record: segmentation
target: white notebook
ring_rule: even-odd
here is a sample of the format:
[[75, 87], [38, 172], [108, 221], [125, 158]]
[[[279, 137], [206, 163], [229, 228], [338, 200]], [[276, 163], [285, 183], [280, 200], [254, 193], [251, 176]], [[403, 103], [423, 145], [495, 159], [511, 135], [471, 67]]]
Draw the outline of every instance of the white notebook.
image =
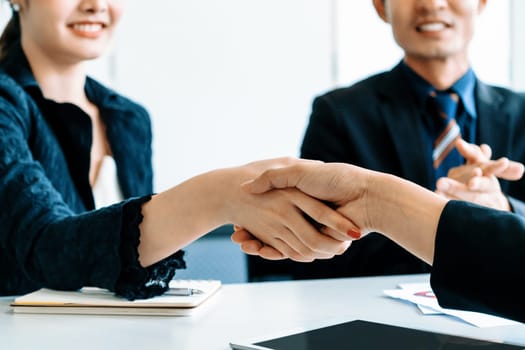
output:
[[[11, 305], [14, 313], [24, 313], [75, 314], [118, 315], [155, 315], [178, 316], [190, 315], [205, 301], [217, 292], [221, 286], [221, 282], [217, 280], [172, 280], [170, 284], [170, 290], [164, 295], [148, 299], [130, 301], [117, 297], [112, 293], [103, 289], [91, 287], [85, 287], [78, 291], [62, 291], [43, 289], [16, 298]], [[171, 295], [173, 294], [188, 294], [186, 295]]]

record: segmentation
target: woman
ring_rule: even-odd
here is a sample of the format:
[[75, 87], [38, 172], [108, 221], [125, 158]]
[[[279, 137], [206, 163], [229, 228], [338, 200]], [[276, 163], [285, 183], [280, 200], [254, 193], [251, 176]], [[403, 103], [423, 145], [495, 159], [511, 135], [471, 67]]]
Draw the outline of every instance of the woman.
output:
[[[253, 181], [245, 184], [245, 190], [252, 193], [263, 193], [272, 189], [296, 188], [314, 197], [336, 203], [339, 211], [360, 227], [362, 235], [372, 231], [381, 233], [424, 261], [432, 265], [431, 284], [440, 304], [445, 307], [489, 313], [525, 322], [525, 303], [521, 302], [523, 295], [522, 285], [525, 280], [525, 272], [523, 268], [525, 245], [525, 220], [520, 216], [505, 212], [478, 206], [471, 203], [449, 200], [410, 182], [394, 176], [367, 170], [346, 164], [311, 162], [267, 171]], [[284, 254], [255, 240], [244, 230], [237, 230], [231, 238], [239, 243], [245, 252], [273, 259], [284, 258]], [[523, 175], [523, 166], [503, 159], [496, 161], [488, 161], [485, 167], [490, 168], [488, 177], [518, 170]], [[468, 176], [466, 180], [485, 181], [478, 167], [472, 167], [473, 178]], [[329, 233], [331, 228], [323, 231]]]
[[[273, 191], [261, 197], [245, 193], [238, 185], [267, 169], [295, 163], [288, 159], [267, 160], [233, 168], [216, 170], [193, 178], [165, 192], [152, 196], [151, 133], [149, 116], [142, 107], [110, 90], [86, 76], [86, 61], [97, 57], [105, 50], [122, 13], [124, 0], [12, 0], [13, 16], [0, 41], [0, 221], [0, 295], [21, 294], [40, 288], [75, 289], [88, 285], [106, 288], [129, 299], [150, 297], [164, 292], [176, 269], [184, 267], [181, 248], [219, 225], [233, 223], [246, 227], [260, 239], [299, 261], [330, 257], [343, 252], [348, 246], [346, 232], [354, 228], [351, 222], [330, 208], [296, 190]], [[299, 206], [312, 218], [334, 229], [332, 237], [319, 233], [305, 218]], [[110, 197], [101, 202], [100, 189], [105, 187]]]

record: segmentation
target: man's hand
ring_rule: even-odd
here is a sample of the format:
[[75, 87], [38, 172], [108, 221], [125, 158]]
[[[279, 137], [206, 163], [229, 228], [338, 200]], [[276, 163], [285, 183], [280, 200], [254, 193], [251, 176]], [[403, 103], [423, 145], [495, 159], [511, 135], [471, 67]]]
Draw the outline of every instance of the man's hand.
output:
[[498, 178], [509, 180], [518, 180], [523, 176], [524, 168], [523, 164], [517, 162], [511, 161], [504, 157], [496, 160], [491, 160], [492, 152], [490, 147], [484, 144], [479, 147], [461, 140], [457, 140], [456, 145], [459, 152], [466, 160], [466, 164], [458, 167], [453, 168], [448, 172], [448, 177], [439, 179], [436, 185], [436, 192], [446, 198], [468, 201], [496, 209], [510, 211], [510, 205], [506, 196], [502, 193]]
[[[244, 188], [247, 192], [260, 195], [281, 189], [294, 188], [310, 196], [332, 203], [339, 208], [348, 204], [352, 201], [357, 201], [362, 197], [362, 193], [368, 172], [356, 167], [342, 164], [325, 164], [321, 162], [304, 161], [285, 168], [268, 170], [253, 181], [243, 184]], [[275, 260], [283, 259], [289, 257], [283, 251], [273, 246], [264, 243], [244, 227], [237, 226], [231, 238], [234, 242], [238, 244], [245, 253], [252, 255], [258, 255], [266, 259]], [[350, 246], [351, 240], [361, 238], [361, 231], [358, 227], [364, 227], [366, 212], [363, 205], [357, 205], [351, 220], [346, 216], [353, 224], [346, 232], [346, 249]], [[320, 231], [330, 237], [337, 238], [340, 233], [328, 226], [323, 226]], [[359, 218], [359, 222], [363, 222], [362, 226], [353, 220], [353, 218]]]

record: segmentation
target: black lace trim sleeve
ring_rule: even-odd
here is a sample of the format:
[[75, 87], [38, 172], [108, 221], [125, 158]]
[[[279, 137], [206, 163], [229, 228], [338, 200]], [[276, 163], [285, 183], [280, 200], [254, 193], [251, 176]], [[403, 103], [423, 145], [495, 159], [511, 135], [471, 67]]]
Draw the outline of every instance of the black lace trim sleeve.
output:
[[140, 240], [139, 224], [143, 221], [143, 216], [141, 210], [143, 204], [151, 199], [151, 195], [139, 198], [134, 199], [125, 204], [123, 208], [120, 251], [121, 263], [121, 272], [115, 287], [115, 294], [130, 300], [149, 298], [163, 294], [169, 287], [169, 281], [174, 277], [176, 269], [182, 269], [187, 268], [183, 259], [184, 251], [178, 251], [170, 256], [146, 268], [142, 267], [139, 262], [138, 247]]

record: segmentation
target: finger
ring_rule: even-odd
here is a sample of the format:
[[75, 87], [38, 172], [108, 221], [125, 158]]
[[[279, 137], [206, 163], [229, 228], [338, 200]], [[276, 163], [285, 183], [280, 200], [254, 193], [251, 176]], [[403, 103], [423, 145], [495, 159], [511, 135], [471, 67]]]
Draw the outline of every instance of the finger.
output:
[[[269, 236], [264, 242], [251, 233], [247, 230], [243, 229], [236, 231], [232, 234], [232, 239], [235, 243], [240, 244], [242, 250], [251, 255], [261, 255], [261, 251], [266, 245], [270, 245], [284, 257], [288, 257], [296, 261], [311, 261], [314, 259], [314, 255], [311, 249], [306, 246], [287, 228], [281, 225], [275, 225], [277, 226], [267, 228], [268, 232], [272, 232], [272, 236]], [[266, 256], [275, 258], [277, 256], [270, 250], [265, 248], [264, 253]]]
[[270, 246], [264, 245], [259, 251], [259, 255], [263, 258], [267, 259], [268, 260], [282, 260], [288, 258], [274, 248]]
[[525, 165], [519, 162], [513, 161], [509, 161], [509, 163], [508, 167], [505, 171], [505, 174], [496, 174], [496, 176], [507, 180], [518, 180], [522, 178], [525, 172]]
[[266, 245], [262, 242], [256, 238], [246, 230], [238, 230], [232, 234], [232, 240], [240, 245], [241, 250], [245, 253], [249, 255], [257, 255], [270, 260], [281, 260], [286, 258], [283, 254], [274, 248]]
[[[243, 229], [239, 229], [232, 233], [231, 237], [232, 241], [240, 245], [241, 250], [247, 254], [252, 255], [259, 255], [259, 250], [265, 245], [261, 241], [256, 238], [249, 232]], [[281, 255], [283, 254], [278, 253]]]
[[447, 197], [462, 198], [467, 195], [470, 191], [466, 185], [462, 183], [452, 179], [448, 178], [440, 178], [437, 183], [437, 190]]
[[514, 181], [521, 179], [523, 176], [525, 168], [523, 164], [518, 162], [508, 160], [508, 159], [504, 157], [494, 161], [497, 165], [491, 164], [486, 164], [484, 168], [484, 175], [493, 175], [499, 178], [507, 180]]
[[248, 240], [250, 241], [245, 241], [240, 244], [240, 246], [241, 250], [247, 254], [252, 255], [259, 255], [259, 252], [264, 245], [263, 243], [257, 240]]
[[[303, 256], [317, 258], [321, 255], [328, 254], [334, 254], [340, 250], [342, 246], [342, 241], [326, 235], [322, 233], [308, 222], [304, 217], [301, 209], [297, 208], [296, 213], [290, 212], [287, 213], [288, 223], [288, 228], [310, 251], [306, 250], [299, 250]], [[296, 190], [292, 190], [292, 194], [290, 191], [286, 193], [292, 197], [299, 194], [304, 197], [305, 195]], [[344, 240], [351, 240], [348, 235], [339, 233], [338, 237]], [[295, 202], [294, 197], [291, 201]], [[303, 245], [298, 248], [302, 249]]]
[[276, 232], [275, 237], [267, 242], [264, 242], [266, 247], [268, 245], [275, 249], [285, 256], [295, 261], [304, 262], [310, 262], [315, 259], [315, 255], [313, 251], [307, 246], [291, 231], [285, 227], [281, 227], [280, 232], [274, 231]]
[[492, 151], [490, 146], [486, 144], [481, 144], [480, 147], [480, 149], [483, 154], [486, 158], [488, 160], [490, 160], [492, 157]]
[[[338, 235], [341, 233], [329, 227], [325, 227], [321, 229], [321, 232], [326, 235], [333, 237]], [[349, 239], [350, 237], [350, 241], [356, 240], [360, 239], [363, 235], [361, 231], [349, 231], [348, 234]]]
[[291, 192], [293, 203], [303, 212], [316, 222], [332, 229], [323, 233], [329, 232], [328, 235], [333, 238], [340, 241], [345, 241], [355, 237], [360, 231], [359, 227], [352, 221], [320, 201], [298, 191]]
[[471, 165], [463, 165], [457, 167], [451, 168], [448, 172], [447, 177], [463, 183], [467, 183], [469, 179], [475, 176], [482, 176], [483, 172], [481, 168], [477, 166]]
[[298, 208], [285, 212], [287, 226], [282, 226], [272, 231], [275, 237], [264, 243], [273, 247], [292, 260], [302, 262], [310, 262], [316, 259], [326, 257], [332, 257], [344, 243], [323, 234], [313, 227], [304, 217], [302, 212]]
[[265, 245], [261, 242], [257, 240], [252, 240], [254, 241], [249, 241], [242, 244], [241, 248], [246, 254], [251, 255], [260, 256], [268, 260], [282, 260], [287, 258], [283, 254], [274, 248], [270, 246]]
[[[346, 252], [352, 243], [354, 241], [350, 240], [348, 241], [342, 242], [340, 249], [340, 250], [327, 255], [326, 257], [320, 257], [316, 259], [330, 259], [334, 256], [337, 255], [341, 255]], [[325, 229], [327, 230], [331, 230], [330, 228], [326, 228], [322, 230], [324, 231]]]
[[480, 187], [481, 189], [483, 187], [482, 180], [483, 182], [483, 177], [478, 176], [470, 179], [467, 184], [467, 188], [472, 191], [480, 191]]
[[302, 176], [299, 170], [299, 164], [294, 166], [290, 166], [285, 168], [271, 169], [264, 172], [257, 178], [244, 183], [242, 186], [246, 191], [256, 194], [264, 193], [272, 189], [294, 187], [298, 184]]
[[[267, 259], [276, 260], [288, 257], [297, 261], [310, 261], [314, 259], [325, 259], [332, 258], [337, 253], [346, 251], [347, 245], [335, 252], [316, 252], [313, 255], [311, 250], [307, 248], [303, 249], [301, 248], [295, 249], [289, 246], [293, 244], [295, 248], [302, 245], [298, 241], [293, 239], [293, 237], [288, 235], [287, 239], [279, 239], [277, 242], [283, 251], [282, 253], [279, 250], [265, 244], [248, 231], [237, 226], [234, 227], [240, 228], [237, 231], [233, 232], [231, 238], [235, 243], [240, 244], [241, 248], [246, 254], [253, 255], [259, 255]], [[284, 243], [284, 245], [279, 244], [280, 243]]]
[[241, 250], [245, 253], [249, 255], [259, 256], [268, 260], [282, 260], [287, 258], [277, 250], [272, 247], [264, 245], [259, 241], [255, 240], [253, 241], [246, 242], [241, 245]]
[[471, 179], [467, 185], [467, 188], [472, 192], [484, 193], [493, 192], [501, 192], [500, 185], [498, 179], [492, 176], [493, 177], [480, 176], [482, 177], [476, 177]]
[[506, 169], [507, 169], [509, 165], [509, 160], [504, 157], [497, 160], [495, 160], [486, 162], [479, 165], [482, 170], [483, 176], [492, 176], [497, 173], [501, 173], [503, 174]]
[[491, 185], [489, 181], [486, 177], [476, 177], [474, 178], [473, 178], [468, 182], [467, 187], [470, 191], [480, 192], [484, 192], [488, 191]]
[[231, 238], [232, 241], [238, 244], [255, 239], [255, 237], [250, 233], [246, 230], [242, 229], [238, 229], [232, 233]]
[[468, 188], [466, 185], [447, 178], [443, 182], [441, 185], [446, 188], [445, 194], [448, 199], [453, 199], [472, 202], [487, 206], [491, 206], [486, 200], [486, 199], [480, 202], [480, 193], [486, 193], [490, 192], [497, 195], [501, 193], [499, 187], [499, 183], [494, 183], [494, 181], [490, 182], [488, 177], [479, 177], [481, 182], [480, 189], [475, 191]]
[[487, 158], [481, 149], [481, 148], [474, 144], [470, 144], [462, 139], [458, 139], [455, 143], [455, 145], [458, 151], [466, 160], [467, 164], [483, 162], [488, 160], [491, 158]]

